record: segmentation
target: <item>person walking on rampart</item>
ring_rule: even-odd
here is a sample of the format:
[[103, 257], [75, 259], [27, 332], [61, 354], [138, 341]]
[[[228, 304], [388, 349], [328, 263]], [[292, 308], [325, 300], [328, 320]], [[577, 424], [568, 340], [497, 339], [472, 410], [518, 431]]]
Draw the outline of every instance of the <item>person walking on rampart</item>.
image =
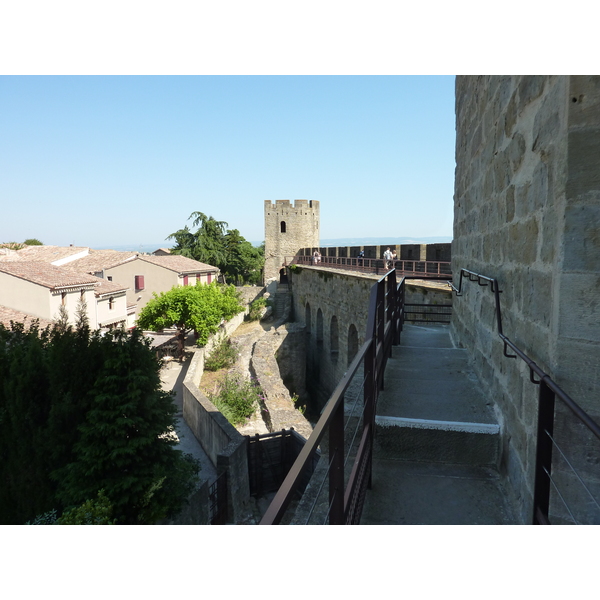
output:
[[358, 259], [357, 264], [358, 262], [358, 266], [363, 266], [364, 259], [365, 255], [364, 250], [361, 250], [357, 257]]
[[383, 257], [385, 262], [384, 263], [385, 268], [389, 269], [391, 268], [392, 254], [389, 247], [388, 246], [385, 252], [384, 251]]

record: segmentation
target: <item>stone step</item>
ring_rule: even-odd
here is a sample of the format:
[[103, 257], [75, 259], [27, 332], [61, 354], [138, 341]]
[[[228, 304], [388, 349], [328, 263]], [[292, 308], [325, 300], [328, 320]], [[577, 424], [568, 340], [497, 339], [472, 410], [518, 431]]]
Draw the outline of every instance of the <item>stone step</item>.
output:
[[404, 325], [400, 346], [395, 347], [386, 367], [384, 387], [380, 394], [377, 407], [375, 448], [376, 455], [385, 458], [427, 462], [479, 465], [497, 465], [499, 459], [500, 429], [493, 413], [491, 404], [484, 395], [478, 380], [470, 365], [467, 351], [453, 347], [447, 326]]
[[518, 524], [514, 509], [498, 471], [492, 467], [468, 465], [459, 465], [379, 459], [373, 463], [372, 488], [367, 493], [360, 523], [366, 525], [505, 525]]
[[374, 452], [379, 459], [398, 459], [415, 461], [457, 464], [486, 465], [494, 466], [498, 464], [499, 452], [499, 426], [495, 424], [428, 420], [377, 416]]

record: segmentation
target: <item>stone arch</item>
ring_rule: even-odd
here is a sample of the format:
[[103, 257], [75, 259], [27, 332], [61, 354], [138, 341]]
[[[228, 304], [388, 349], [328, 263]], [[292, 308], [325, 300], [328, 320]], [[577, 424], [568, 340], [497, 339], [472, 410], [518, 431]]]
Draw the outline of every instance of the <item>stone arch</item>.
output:
[[317, 312], [316, 331], [316, 336], [317, 346], [322, 346], [324, 337], [323, 330], [324, 332], [323, 325], [323, 313], [320, 307]]
[[281, 221], [280, 224], [280, 232], [282, 233], [286, 233], [287, 226], [285, 221]]
[[339, 342], [338, 321], [335, 315], [331, 317], [330, 326], [330, 349], [331, 359], [333, 363], [337, 363], [338, 358], [339, 354]]
[[348, 354], [347, 352], [348, 359], [348, 366], [352, 362], [358, 351], [358, 333], [357, 329], [354, 324], [350, 324], [348, 331]]

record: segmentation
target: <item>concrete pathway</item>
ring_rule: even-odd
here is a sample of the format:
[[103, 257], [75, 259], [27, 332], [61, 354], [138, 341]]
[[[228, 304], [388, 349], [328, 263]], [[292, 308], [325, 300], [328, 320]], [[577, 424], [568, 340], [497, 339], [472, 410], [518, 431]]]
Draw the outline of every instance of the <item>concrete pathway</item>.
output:
[[405, 325], [400, 346], [395, 348], [386, 368], [384, 389], [380, 394], [377, 411], [372, 488], [367, 494], [360, 524], [515, 524], [514, 512], [497, 469], [499, 446], [499, 429], [489, 403], [481, 392], [477, 378], [470, 367], [466, 351], [453, 347], [447, 325]]

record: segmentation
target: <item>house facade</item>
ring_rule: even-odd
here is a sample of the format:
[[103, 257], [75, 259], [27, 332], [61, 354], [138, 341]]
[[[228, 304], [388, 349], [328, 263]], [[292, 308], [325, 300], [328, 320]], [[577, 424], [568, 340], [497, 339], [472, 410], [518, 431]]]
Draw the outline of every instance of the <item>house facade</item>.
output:
[[159, 256], [109, 250], [95, 250], [80, 247], [33, 246], [17, 251], [11, 251], [0, 256], [0, 306], [52, 321], [56, 318], [61, 305], [65, 306], [71, 322], [75, 323], [75, 313], [80, 302], [85, 301], [90, 327], [94, 328], [109, 329], [120, 326], [130, 328], [134, 326], [137, 315], [153, 296], [169, 290], [175, 286], [194, 285], [198, 282], [211, 283], [218, 280], [219, 271], [216, 267], [182, 256], [167, 254]]
[[52, 321], [58, 318], [61, 306], [65, 308], [71, 324], [76, 322], [76, 311], [83, 301], [86, 305], [90, 328], [98, 328], [95, 291], [99, 278], [85, 274], [77, 274], [44, 262], [36, 261], [0, 261], [0, 305], [44, 319]]
[[219, 273], [219, 268], [182, 256], [176, 255], [155, 256], [151, 255], [138, 255], [133, 259], [105, 269], [104, 277], [128, 286], [127, 303], [136, 305], [136, 316], [155, 294], [168, 291], [175, 286], [195, 285], [197, 282], [209, 284], [217, 280]]

